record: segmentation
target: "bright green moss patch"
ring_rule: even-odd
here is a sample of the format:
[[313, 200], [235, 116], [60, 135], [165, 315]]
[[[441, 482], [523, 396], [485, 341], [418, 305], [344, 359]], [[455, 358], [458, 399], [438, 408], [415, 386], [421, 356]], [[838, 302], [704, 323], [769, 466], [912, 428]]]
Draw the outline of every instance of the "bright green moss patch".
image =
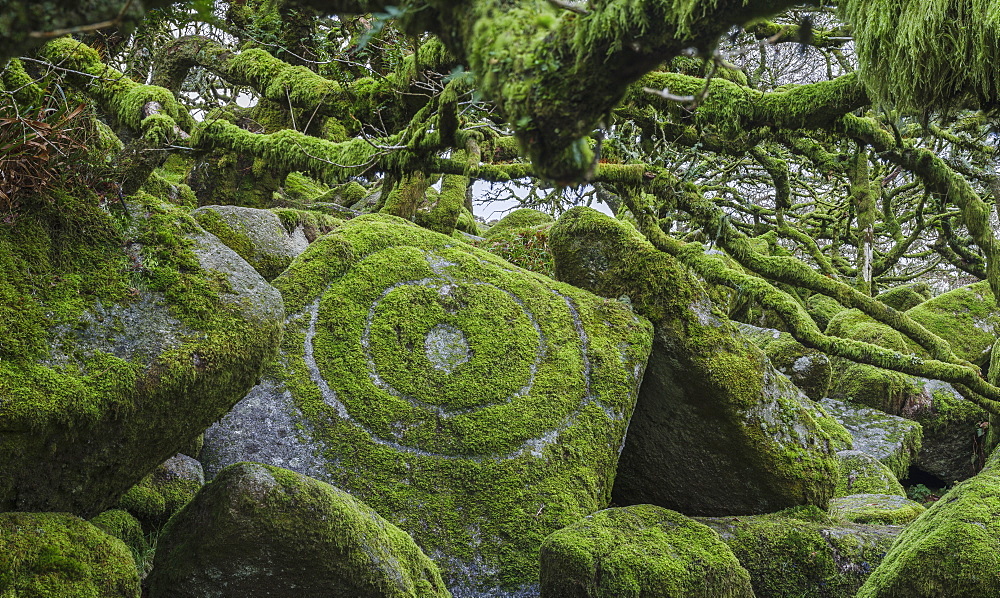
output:
[[755, 595], [777, 598], [800, 598], [804, 596], [819, 596], [831, 598], [852, 598], [893, 542], [899, 530], [840, 523], [835, 522], [824, 512], [814, 507], [802, 507], [768, 515], [742, 516], [699, 520], [718, 532], [750, 574]]
[[838, 451], [838, 458], [840, 465], [840, 475], [834, 497], [842, 497], [857, 494], [873, 494], [905, 496], [906, 492], [891, 469], [869, 454], [855, 450]]
[[236, 596], [287, 595], [290, 585], [302, 596], [351, 596], [359, 598], [449, 598], [437, 567], [405, 533], [349, 494], [320, 481], [287, 470], [254, 463], [240, 463], [224, 469], [195, 499], [172, 519], [160, 535], [150, 583], [151, 598], [171, 597], [178, 595], [207, 596], [219, 595]]
[[554, 222], [554, 220], [550, 215], [540, 211], [528, 208], [520, 208], [506, 215], [486, 232], [485, 235], [488, 239], [501, 233], [507, 233], [514, 229], [531, 228], [540, 225]]
[[983, 281], [945, 293], [908, 310], [906, 314], [933, 333], [949, 342], [958, 357], [977, 363], [984, 353], [995, 341], [1000, 320], [996, 307], [994, 296], [987, 281]]
[[21, 598], [138, 598], [140, 594], [139, 581], [132, 555], [123, 543], [83, 520], [68, 514], [56, 513], [31, 513], [12, 512], [0, 514], [0, 595]]
[[619, 302], [604, 300], [513, 266], [488, 253], [390, 216], [370, 215], [354, 219], [313, 243], [275, 282], [293, 314], [286, 337], [283, 382], [306, 417], [317, 426], [316, 441], [322, 445], [331, 482], [355, 494], [410, 533], [443, 570], [450, 586], [474, 593], [496, 588], [519, 591], [537, 584], [537, 551], [545, 535], [607, 505], [619, 446], [631, 411], [650, 342], [650, 326]]
[[726, 545], [713, 530], [676, 512], [651, 505], [639, 505], [601, 511], [547, 537], [541, 549], [541, 597], [546, 598], [582, 598], [600, 596], [631, 598], [748, 598], [754, 597], [749, 575]]
[[930, 289], [928, 283], [914, 283], [887, 290], [877, 295], [876, 299], [899, 311], [905, 311], [931, 298]]
[[254, 382], [264, 361], [272, 354], [280, 334], [280, 300], [271, 289], [273, 305], [262, 309], [266, 288], [253, 301], [235, 293], [223, 263], [206, 270], [200, 261], [222, 246], [201, 245], [197, 235], [205, 236], [184, 211], [143, 194], [133, 197], [128, 214], [113, 206], [106, 212], [86, 189], [74, 194], [58, 190], [25, 206], [16, 223], [0, 226], [0, 261], [7, 274], [0, 283], [0, 331], [4, 340], [0, 347], [0, 451], [8, 457], [0, 461], [0, 509], [63, 510], [90, 516], [107, 509], [142, 476], [228, 409]]
[[1000, 535], [1000, 474], [997, 470], [997, 457], [993, 456], [980, 474], [957, 485], [906, 528], [870, 578], [857, 594], [858, 598], [925, 598], [962, 595], [972, 598], [984, 598], [1000, 594], [1000, 551], [997, 546]]

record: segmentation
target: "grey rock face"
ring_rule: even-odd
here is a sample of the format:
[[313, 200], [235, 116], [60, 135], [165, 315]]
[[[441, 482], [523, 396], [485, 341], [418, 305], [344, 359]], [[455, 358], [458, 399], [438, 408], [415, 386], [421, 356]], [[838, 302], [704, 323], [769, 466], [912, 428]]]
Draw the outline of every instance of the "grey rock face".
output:
[[311, 425], [294, 405], [291, 393], [273, 379], [265, 379], [256, 386], [223, 418], [207, 430], [200, 458], [207, 478], [211, 479], [226, 466], [243, 461], [253, 461], [277, 466], [319, 479], [325, 479], [326, 473], [321, 455], [322, 444], [312, 439], [307, 432]]
[[819, 402], [827, 411], [849, 431], [853, 438], [855, 450], [870, 455], [889, 467], [897, 478], [905, 478], [909, 466], [920, 450], [922, 434], [921, 426], [915, 422], [866, 407], [857, 406], [844, 401], [826, 398]]
[[315, 596], [371, 598], [445, 598], [449, 596], [436, 566], [424, 555], [408, 535], [347, 494], [327, 484], [290, 471], [254, 463], [240, 463], [223, 471], [168, 523], [159, 538], [153, 569], [149, 579], [150, 593], [153, 598], [187, 596], [207, 598], [301, 596]]
[[857, 494], [866, 493], [905, 496], [905, 491], [895, 475], [886, 465], [867, 453], [857, 450], [842, 450], [837, 453], [840, 464], [840, 476], [835, 497], [840, 497]]
[[266, 279], [270, 280], [282, 272], [288, 264], [308, 246], [308, 241], [301, 227], [290, 233], [285, 229], [277, 215], [268, 210], [234, 206], [213, 205], [200, 207], [190, 213], [205, 229], [219, 237], [225, 244], [236, 251]]

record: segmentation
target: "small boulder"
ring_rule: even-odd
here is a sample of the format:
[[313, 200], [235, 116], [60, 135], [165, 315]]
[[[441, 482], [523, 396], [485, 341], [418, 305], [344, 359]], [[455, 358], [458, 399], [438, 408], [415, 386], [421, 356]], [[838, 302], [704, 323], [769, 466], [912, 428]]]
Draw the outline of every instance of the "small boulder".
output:
[[535, 209], [525, 208], [520, 208], [506, 215], [489, 229], [483, 236], [489, 238], [502, 234], [507, 234], [511, 231], [519, 229], [533, 228], [539, 225], [550, 224], [554, 222], [554, 218], [548, 214]]
[[713, 530], [676, 512], [651, 505], [637, 505], [600, 511], [550, 535], [541, 546], [541, 598], [589, 598], [603, 596], [623, 598], [754, 598], [749, 575], [726, 545]]
[[269, 210], [235, 206], [216, 206], [203, 206], [190, 213], [205, 230], [211, 233], [250, 264], [267, 280], [271, 280], [283, 271], [294, 258], [309, 245], [302, 229], [295, 229], [291, 234], [285, 229], [279, 216]]
[[70, 514], [60, 513], [39, 513], [9, 512], [0, 514], [0, 596], [15, 598], [140, 598], [140, 583], [132, 553], [125, 544], [90, 523]]
[[834, 497], [842, 497], [855, 494], [867, 493], [906, 496], [906, 492], [892, 471], [886, 465], [867, 453], [856, 450], [844, 450], [837, 453], [840, 464], [840, 475]]
[[370, 508], [332, 486], [291, 471], [255, 463], [239, 463], [223, 471], [168, 523], [160, 536], [149, 583], [150, 597], [209, 597], [336, 596], [364, 598], [445, 598], [449, 596], [438, 570], [406, 533], [386, 521]]
[[853, 436], [853, 449], [872, 456], [887, 466], [897, 479], [906, 478], [910, 465], [920, 451], [922, 439], [922, 430], [920, 424], [898, 416], [890, 415], [872, 408], [855, 405], [848, 402], [825, 397], [819, 404]]
[[924, 506], [903, 496], [874, 493], [860, 493], [832, 499], [829, 512], [835, 518], [861, 524], [888, 525], [904, 525], [910, 523], [926, 510]]
[[138, 484], [132, 487], [119, 502], [119, 508], [126, 510], [137, 518], [146, 530], [158, 529], [175, 513], [191, 500], [205, 482], [202, 465], [193, 458], [182, 454], [178, 454], [164, 462]]

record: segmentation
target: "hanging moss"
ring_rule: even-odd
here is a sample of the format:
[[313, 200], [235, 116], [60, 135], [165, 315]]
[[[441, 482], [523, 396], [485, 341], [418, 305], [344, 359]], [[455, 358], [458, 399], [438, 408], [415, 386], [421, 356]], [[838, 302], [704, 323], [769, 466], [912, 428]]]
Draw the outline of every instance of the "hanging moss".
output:
[[904, 0], [852, 0], [838, 4], [851, 25], [862, 78], [866, 85], [881, 102], [904, 111], [925, 114], [929, 111], [944, 110], [954, 106], [990, 108], [997, 106], [1000, 88], [996, 65], [1000, 60], [1000, 47], [990, 41], [1000, 35], [1000, 8], [995, 3], [981, 0], [926, 0], [919, 2]]

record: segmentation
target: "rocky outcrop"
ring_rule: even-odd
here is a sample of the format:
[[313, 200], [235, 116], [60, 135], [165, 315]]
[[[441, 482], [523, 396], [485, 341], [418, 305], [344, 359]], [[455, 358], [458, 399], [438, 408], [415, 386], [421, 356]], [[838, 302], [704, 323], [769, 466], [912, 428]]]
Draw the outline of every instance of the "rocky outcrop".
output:
[[360, 598], [446, 598], [448, 594], [436, 566], [420, 551], [409, 536], [359, 501], [329, 485], [287, 470], [253, 463], [240, 463], [225, 470], [200, 492], [194, 500], [170, 521], [160, 536], [149, 584], [151, 597], [194, 597], [205, 598], [239, 596], [247, 598], [294, 595], [305, 596], [350, 596]]
[[438, 563], [454, 596], [527, 596], [537, 592], [537, 549], [550, 533], [608, 505], [617, 460], [650, 346], [651, 326], [625, 305], [517, 268], [484, 251], [390, 216], [370, 215], [356, 218], [313, 243], [274, 283], [283, 292], [290, 315], [278, 368], [236, 409], [240, 415], [208, 433], [203, 453], [219, 456], [212, 469], [241, 454], [298, 467], [353, 494], [406, 531]]
[[733, 324], [715, 310], [700, 282], [668, 255], [657, 251], [630, 226], [588, 208], [575, 208], [563, 214], [550, 233], [558, 278], [607, 297], [627, 297], [636, 311], [655, 323], [654, 345], [620, 462], [614, 493], [616, 505], [651, 503], [688, 514], [714, 515], [768, 512], [803, 503], [825, 507], [836, 485], [838, 466], [830, 437], [823, 429], [822, 419], [831, 427], [840, 427], [772, 366], [764, 354], [741, 336]]

